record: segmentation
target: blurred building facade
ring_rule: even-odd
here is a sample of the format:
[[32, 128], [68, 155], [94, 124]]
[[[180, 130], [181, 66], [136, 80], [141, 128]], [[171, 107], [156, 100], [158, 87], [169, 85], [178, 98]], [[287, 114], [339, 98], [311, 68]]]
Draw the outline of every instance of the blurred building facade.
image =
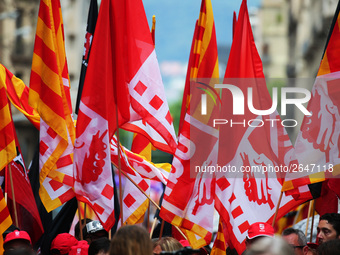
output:
[[[260, 13], [260, 17], [262, 29], [262, 43], [257, 45], [261, 50], [261, 57], [263, 61], [264, 71], [266, 78], [280, 78], [283, 83], [290, 87], [301, 87], [306, 88], [311, 91], [319, 66], [333, 17], [338, 1], [334, 0], [263, 0], [261, 4]], [[304, 115], [292, 105], [287, 110], [287, 115], [281, 117], [285, 118], [298, 120], [298, 126], [293, 129], [286, 129], [294, 142]]]
[[[12, 73], [23, 80], [26, 85], [29, 85], [37, 18], [40, 0], [2, 0], [0, 3], [0, 63], [7, 67]], [[65, 43], [71, 87], [71, 93], [72, 101], [75, 102], [77, 93], [82, 55], [84, 47], [84, 40], [88, 11], [90, 0], [60, 0], [61, 3], [65, 34]], [[32, 158], [39, 139], [38, 131], [33, 127], [19, 111], [12, 107], [12, 113], [19, 141], [26, 164], [28, 165]]]

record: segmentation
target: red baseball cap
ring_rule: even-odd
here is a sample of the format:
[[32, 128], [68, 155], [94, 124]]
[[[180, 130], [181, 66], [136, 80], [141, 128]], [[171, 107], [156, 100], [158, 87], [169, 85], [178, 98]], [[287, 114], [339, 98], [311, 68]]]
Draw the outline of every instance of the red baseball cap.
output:
[[22, 231], [14, 230], [14, 231], [7, 234], [4, 243], [4, 245], [9, 242], [13, 240], [25, 240], [27, 241], [32, 245], [30, 236], [28, 234], [26, 231]]
[[75, 237], [68, 233], [61, 233], [56, 236], [52, 242], [50, 250], [57, 249], [55, 250], [59, 250], [60, 254], [68, 254], [71, 249], [71, 247], [76, 245], [78, 244], [78, 240]]
[[89, 245], [87, 241], [78, 241], [78, 244], [74, 246], [72, 246], [69, 252], [69, 255], [88, 255], [88, 253]]
[[252, 239], [261, 236], [274, 237], [274, 233], [275, 233], [274, 229], [270, 224], [263, 222], [257, 222], [249, 226], [247, 238], [250, 239]]

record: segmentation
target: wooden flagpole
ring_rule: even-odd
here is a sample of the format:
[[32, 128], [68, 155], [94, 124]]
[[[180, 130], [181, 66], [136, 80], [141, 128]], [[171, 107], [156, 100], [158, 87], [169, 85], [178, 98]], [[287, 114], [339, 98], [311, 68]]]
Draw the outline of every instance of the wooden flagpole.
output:
[[274, 227], [276, 220], [279, 209], [281, 202], [283, 194], [283, 192], [282, 190], [278, 201], [278, 202], [274, 216], [272, 224], [273, 228]]
[[[142, 188], [140, 188], [138, 184], [131, 179], [126, 173], [122, 171], [122, 174], [138, 188], [150, 201], [152, 203], [156, 206], [156, 208], [160, 210], [161, 209], [159, 205], [147, 194], [145, 192]], [[183, 232], [176, 226], [174, 226], [186, 240], [187, 240], [187, 238]]]
[[311, 227], [310, 238], [310, 242], [312, 242], [313, 232], [314, 223], [315, 211], [315, 200], [312, 200], [313, 205], [312, 208], [312, 220]]
[[152, 227], [150, 233], [150, 239], [151, 239], [155, 228], [157, 223], [158, 219], [155, 218], [153, 222]]
[[80, 235], [80, 239], [83, 240], [84, 240], [83, 233], [83, 226], [81, 214], [81, 208], [79, 200], [77, 200], [78, 212], [79, 223]]
[[16, 227], [19, 227], [18, 220], [17, 210], [16, 205], [15, 195], [13, 183], [12, 173], [11, 164], [8, 164], [8, 169], [10, 180], [11, 185], [12, 199], [14, 212], [15, 220]]
[[309, 223], [309, 219], [311, 215], [312, 209], [312, 201], [309, 201], [309, 205], [307, 217], [306, 227], [305, 232], [305, 236], [307, 236], [308, 229]]
[[162, 218], [161, 228], [160, 231], [159, 240], [162, 238], [164, 227], [165, 222]]

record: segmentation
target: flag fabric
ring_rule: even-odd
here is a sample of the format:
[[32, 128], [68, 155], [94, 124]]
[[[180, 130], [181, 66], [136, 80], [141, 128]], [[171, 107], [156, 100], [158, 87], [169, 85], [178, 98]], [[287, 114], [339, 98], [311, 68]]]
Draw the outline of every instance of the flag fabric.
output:
[[[17, 156], [16, 156], [6, 168], [5, 181], [5, 190], [8, 196], [8, 203], [10, 211], [13, 217], [14, 215], [13, 194], [14, 192], [18, 221], [18, 227], [23, 230], [29, 233], [33, 244], [37, 242], [43, 233], [44, 231], [38, 210], [34, 197], [23, 158], [22, 156], [20, 146], [16, 137], [16, 144]], [[10, 176], [12, 176], [12, 181], [10, 180]], [[9, 175], [9, 171], [11, 171], [11, 175]], [[9, 170], [9, 165], [12, 167]], [[11, 184], [13, 181], [13, 188]]]
[[213, 255], [226, 255], [226, 250], [227, 248], [225, 239], [223, 229], [223, 224], [220, 220], [217, 234], [210, 254]]
[[[40, 124], [40, 156], [39, 160], [40, 176], [40, 185], [41, 183], [40, 195], [45, 206], [48, 211], [52, 210], [59, 206], [68, 199], [74, 196], [74, 194], [66, 199], [55, 199], [54, 194], [50, 194], [49, 191], [53, 191], [66, 182], [71, 188], [73, 185], [73, 147], [75, 136], [75, 130], [73, 121], [69, 82], [69, 77], [65, 52], [63, 24], [61, 10], [60, 1], [41, 0], [39, 10], [33, 57], [30, 83], [29, 104], [37, 110], [41, 117]], [[56, 181], [53, 186], [51, 182], [52, 178]], [[62, 194], [59, 192], [58, 197]]]
[[0, 120], [1, 118], [0, 127], [0, 171], [13, 160], [17, 156], [16, 150], [15, 137], [15, 133], [10, 107], [9, 101], [6, 94], [6, 88], [2, 82], [0, 84]]
[[[218, 140], [218, 130], [208, 126], [209, 118], [214, 114], [210, 114], [208, 119], [200, 119], [200, 106], [201, 95], [208, 90], [213, 99], [209, 98], [209, 100], [216, 100], [217, 91], [212, 88], [213, 83], [212, 78], [219, 78], [217, 49], [214, 20], [211, 1], [207, 0], [203, 0], [201, 4], [200, 15], [195, 29], [190, 56], [186, 82], [184, 91], [179, 131], [178, 146], [172, 164], [171, 172], [169, 178], [165, 191], [160, 214], [161, 218], [174, 225], [186, 230], [185, 232], [192, 247], [198, 248], [210, 243], [212, 237], [214, 204], [214, 195], [215, 179], [199, 175], [192, 177], [190, 173], [190, 165], [193, 161], [200, 166], [212, 160], [216, 161], [213, 156]], [[199, 84], [197, 78], [207, 78], [206, 83]], [[204, 141], [212, 140], [205, 145], [199, 144], [199, 140]], [[200, 89], [196, 88], [198, 83]], [[196, 94], [192, 93], [194, 89]], [[195, 150], [192, 149], [194, 145]], [[214, 109], [208, 111], [214, 111]]]
[[2, 190], [0, 190], [0, 243], [2, 246], [0, 247], [0, 251], [2, 250], [3, 252], [3, 238], [2, 234], [12, 225], [12, 221], [6, 202]]
[[[161, 149], [171, 152], [175, 151], [176, 143], [175, 135], [170, 114], [166, 100], [159, 69], [142, 1], [130, 1], [104, 0], [101, 4], [91, 50], [91, 57], [89, 61], [79, 111], [77, 123], [77, 137], [75, 148], [74, 186], [78, 199], [89, 204], [96, 212], [105, 229], [109, 230], [114, 223], [113, 212], [113, 185], [110, 161], [110, 140], [117, 128], [125, 123], [130, 122], [126, 128], [132, 131], [137, 131], [132, 121], [138, 121], [152, 130], [156, 136], [162, 140]], [[94, 162], [96, 167], [92, 170]]]
[[85, 79], [86, 72], [90, 55], [92, 42], [98, 16], [98, 5], [97, 0], [91, 0], [88, 15], [86, 32], [85, 36], [84, 51], [83, 55], [82, 60], [81, 70], [77, 96], [75, 109], [75, 113], [78, 114], [80, 101], [84, 83]]
[[340, 195], [340, 188], [337, 182], [337, 177], [340, 173], [339, 163], [340, 161], [340, 151], [339, 129], [338, 127], [340, 118], [339, 113], [340, 102], [338, 96], [340, 92], [338, 83], [340, 76], [340, 63], [338, 57], [340, 37], [339, 22], [339, 14], [340, 4], [338, 4], [333, 20], [324, 52], [316, 79], [312, 89], [312, 95], [307, 108], [311, 115], [305, 115], [295, 145], [295, 151], [296, 157], [299, 163], [303, 168], [299, 173], [292, 173], [288, 175], [283, 187], [287, 194], [291, 194], [297, 196], [309, 196], [309, 190], [303, 187], [309, 184], [321, 182], [329, 178], [328, 185], [336, 194]]
[[[149, 199], [129, 180], [125, 177], [125, 182], [122, 201], [124, 202], [122, 207], [123, 211], [123, 220], [124, 224], [133, 225], [133, 224], [142, 223], [144, 220], [144, 215], [149, 206]], [[151, 182], [150, 179], [145, 179], [140, 176], [137, 172], [133, 172], [133, 174], [127, 173], [127, 174], [146, 194], [150, 195]], [[118, 227], [119, 227], [120, 222], [119, 220]]]
[[7, 68], [0, 64], [0, 82], [3, 83], [7, 93], [8, 98], [15, 107], [26, 116], [29, 121], [39, 130], [40, 124], [40, 117], [37, 111], [28, 104], [29, 88], [24, 84], [22, 80], [13, 75]]
[[[235, 248], [240, 255], [245, 250], [245, 240], [249, 226], [256, 222], [272, 222], [281, 191], [284, 174], [279, 171], [265, 171], [264, 167], [277, 169], [281, 167], [288, 166], [293, 149], [288, 136], [281, 124], [280, 115], [275, 111], [269, 115], [255, 115], [248, 109], [244, 109], [244, 115], [233, 115], [232, 96], [228, 90], [222, 89], [222, 103], [221, 118], [231, 120], [235, 125], [221, 125], [219, 131], [219, 154], [218, 165], [234, 167], [236, 173], [230, 172], [219, 176], [216, 180], [216, 189], [215, 206], [225, 224], [229, 235], [227, 239], [228, 245]], [[253, 104], [255, 109], [266, 110], [271, 108], [272, 101], [265, 83], [261, 60], [256, 49], [249, 19], [246, 0], [243, 0], [240, 9], [237, 21], [225, 76], [224, 84], [232, 84], [245, 94], [250, 86], [253, 92]], [[278, 219], [303, 201], [296, 202], [292, 197], [283, 194], [278, 213]], [[268, 123], [268, 119], [278, 119], [274, 123], [261, 125], [262, 121]], [[263, 170], [255, 171], [256, 167]], [[240, 170], [248, 168], [247, 172]]]

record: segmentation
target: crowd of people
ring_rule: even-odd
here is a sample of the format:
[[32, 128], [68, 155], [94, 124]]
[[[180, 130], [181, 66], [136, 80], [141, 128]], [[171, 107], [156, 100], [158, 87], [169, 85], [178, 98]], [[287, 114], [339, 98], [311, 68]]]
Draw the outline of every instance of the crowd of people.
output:
[[[166, 237], [151, 239], [147, 230], [141, 226], [135, 225], [129, 225], [121, 227], [113, 236], [109, 241], [109, 234], [102, 226], [99, 221], [83, 220], [82, 230], [79, 223], [75, 226], [75, 230], [74, 235], [67, 233], [58, 234], [53, 240], [50, 246], [50, 255], [127, 255], [178, 254], [176, 255], [194, 254], [203, 255], [210, 254], [211, 250], [209, 246], [203, 247], [198, 250], [191, 249], [188, 240], [177, 240], [172, 237]], [[329, 213], [320, 217], [317, 229], [317, 238], [316, 243], [308, 242], [304, 233], [300, 230], [292, 228], [285, 229], [280, 236], [276, 235], [273, 227], [267, 223], [261, 222], [254, 223], [249, 227], [246, 239], [246, 249], [242, 255], [333, 255], [340, 254], [340, 214], [334, 213]], [[13, 226], [3, 233], [4, 242], [3, 243], [4, 255], [34, 255], [39, 254], [39, 250], [35, 251], [32, 245], [31, 239], [27, 232], [18, 229]], [[237, 254], [235, 251], [228, 248], [227, 255], [232, 254]]]

